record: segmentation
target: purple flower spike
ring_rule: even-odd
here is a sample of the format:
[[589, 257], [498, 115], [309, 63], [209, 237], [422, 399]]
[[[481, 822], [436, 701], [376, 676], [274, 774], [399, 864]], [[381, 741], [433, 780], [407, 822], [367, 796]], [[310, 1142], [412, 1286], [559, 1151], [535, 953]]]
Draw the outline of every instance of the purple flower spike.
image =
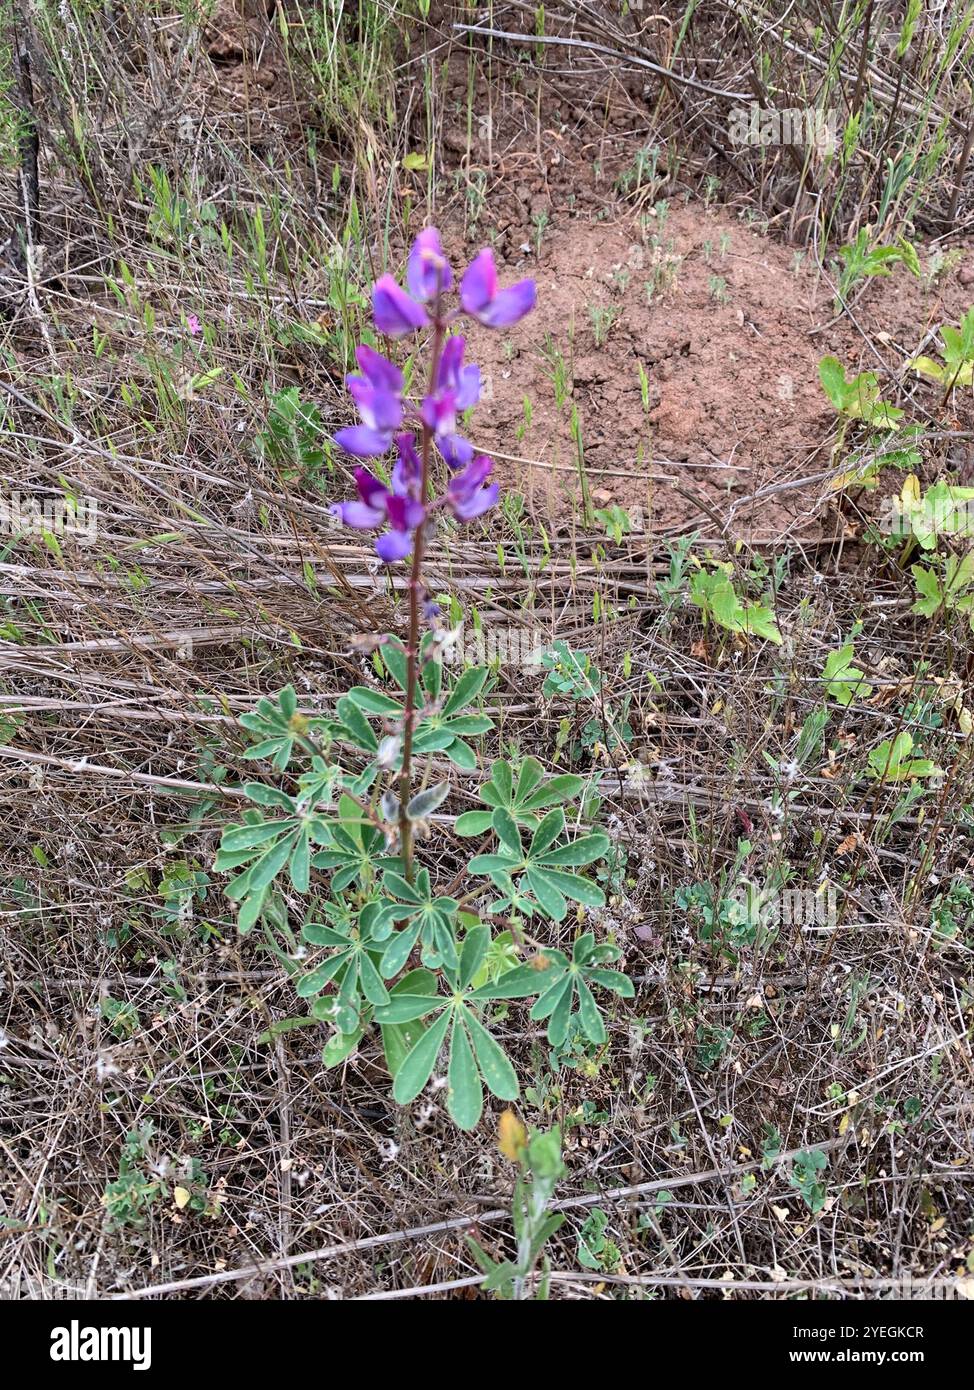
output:
[[[480, 517], [499, 501], [500, 485], [489, 480], [493, 465], [486, 455], [475, 456], [473, 445], [458, 431], [464, 416], [481, 400], [481, 369], [465, 361], [466, 339], [448, 330], [456, 315], [446, 309], [442, 297], [454, 287], [454, 276], [435, 228], [423, 230], [409, 252], [405, 289], [390, 275], [382, 276], [372, 290], [375, 323], [379, 333], [396, 339], [433, 324], [436, 367], [425, 398], [406, 402], [404, 372], [384, 355], [365, 344], [356, 349], [358, 371], [346, 380], [362, 422], [335, 435], [338, 445], [360, 458], [379, 457], [395, 446], [396, 454], [387, 485], [363, 466], [354, 470], [358, 498], [332, 507], [332, 512], [354, 529], [381, 531], [374, 545], [380, 560], [387, 564], [421, 554], [423, 534], [431, 516], [442, 507], [461, 523]], [[486, 248], [471, 262], [458, 288], [462, 309], [485, 326], [503, 328], [518, 322], [535, 304], [536, 288], [530, 279], [500, 290], [493, 252]], [[431, 446], [444, 458], [450, 474], [444, 494], [429, 500], [423, 475]], [[436, 607], [425, 594], [423, 611], [428, 622], [435, 619]], [[422, 461], [416, 442], [422, 426]], [[402, 429], [406, 419], [417, 433]]]
[[376, 282], [373, 292], [373, 311], [375, 326], [380, 333], [393, 338], [405, 336], [429, 324], [429, 318], [424, 308], [403, 291], [391, 275], [385, 274]]
[[469, 521], [484, 513], [498, 501], [500, 487], [495, 483], [484, 486], [486, 479], [492, 471], [492, 460], [481, 454], [471, 462], [463, 471], [452, 478], [448, 486], [446, 501], [450, 509], [459, 520]]
[[421, 303], [425, 303], [450, 290], [453, 284], [453, 273], [445, 257], [437, 229], [429, 226], [419, 234], [410, 251], [407, 268], [407, 283], [410, 294]]
[[463, 309], [486, 326], [495, 328], [508, 327], [517, 322], [533, 308], [536, 301], [536, 287], [534, 281], [526, 279], [505, 290], [497, 290], [497, 273], [492, 250], [486, 247], [473, 261], [463, 276], [460, 287], [460, 298]]

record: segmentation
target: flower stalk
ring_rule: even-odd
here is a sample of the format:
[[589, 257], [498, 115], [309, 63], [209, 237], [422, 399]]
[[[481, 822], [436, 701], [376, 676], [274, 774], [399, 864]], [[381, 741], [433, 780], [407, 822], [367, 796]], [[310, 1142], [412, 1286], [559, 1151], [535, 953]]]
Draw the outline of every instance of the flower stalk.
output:
[[[385, 527], [374, 548], [386, 565], [410, 558], [406, 696], [399, 776], [399, 838], [407, 882], [412, 882], [413, 830], [409, 815], [422, 617], [435, 615], [435, 607], [426, 604], [422, 573], [428, 523], [435, 512], [446, 509], [458, 521], [472, 521], [497, 503], [499, 485], [488, 481], [493, 466], [489, 457], [478, 455], [457, 428], [462, 417], [478, 403], [481, 387], [479, 367], [464, 362], [466, 338], [448, 330], [461, 311], [485, 326], [501, 330], [517, 322], [535, 305], [536, 289], [531, 279], [500, 290], [492, 250], [481, 250], [467, 269], [459, 284], [460, 311], [447, 312], [444, 298], [453, 289], [454, 277], [435, 228], [425, 228], [413, 243], [407, 263], [407, 292], [387, 273], [375, 283], [372, 300], [375, 329], [387, 339], [398, 339], [432, 327], [431, 361], [426, 395], [420, 403], [405, 400], [403, 374], [393, 362], [364, 343], [355, 352], [360, 371], [347, 376], [346, 383], [362, 422], [338, 431], [334, 440], [344, 451], [360, 459], [382, 458], [394, 447], [397, 455], [388, 485], [362, 465], [354, 470], [359, 499], [335, 505], [332, 510], [345, 524], [364, 531]], [[430, 497], [434, 447], [450, 475], [445, 492], [437, 498]], [[420, 431], [420, 455], [415, 450], [416, 428]]]
[[[413, 882], [413, 840], [408, 808], [412, 790], [412, 749], [418, 677], [421, 596], [423, 592], [422, 565], [425, 548], [425, 526], [419, 526], [415, 538], [409, 586], [409, 633], [407, 651], [407, 681], [403, 736], [402, 765], [399, 784], [399, 811], [400, 850], [403, 857], [407, 882]], [[446, 326], [440, 314], [441, 297], [438, 293], [429, 379], [430, 395], [434, 391]], [[433, 433], [432, 428], [424, 422], [422, 436], [420, 499], [425, 506], [429, 491], [429, 473]]]

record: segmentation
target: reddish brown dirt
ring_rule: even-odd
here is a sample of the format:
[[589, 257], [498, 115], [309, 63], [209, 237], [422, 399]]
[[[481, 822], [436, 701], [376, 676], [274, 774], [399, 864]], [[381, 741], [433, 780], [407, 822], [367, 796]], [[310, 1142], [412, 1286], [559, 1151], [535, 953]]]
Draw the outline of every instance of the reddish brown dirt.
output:
[[[505, 336], [474, 330], [469, 350], [485, 371], [487, 404], [476, 416], [477, 444], [498, 459], [498, 471], [556, 520], [566, 515], [565, 494], [579, 495], [578, 453], [572, 432], [573, 409], [578, 411], [589, 485], [596, 505], [640, 509], [647, 531], [695, 526], [705, 532], [729, 518], [733, 535], [820, 534], [828, 489], [819, 482], [748, 501], [759, 490], [798, 482], [826, 470], [835, 416], [818, 383], [818, 360], [829, 351], [840, 357], [850, 374], [866, 368], [878, 371], [888, 395], [927, 327], [958, 320], [974, 296], [966, 285], [971, 256], [927, 289], [900, 267], [890, 279], [871, 283], [855, 313], [864, 334], [833, 318], [831, 287], [803, 257], [723, 210], [671, 205], [655, 247], [640, 239], [636, 219], [622, 214], [611, 220], [567, 219], [544, 233], [539, 254], [523, 253], [502, 271], [507, 281], [530, 273], [539, 282], [538, 310]], [[567, 397], [559, 407], [553, 377], [552, 350], [562, 356], [567, 376]], [[918, 418], [935, 397], [918, 386]], [[641, 398], [640, 365], [648, 378], [648, 411]], [[661, 262], [671, 281], [659, 287]]]

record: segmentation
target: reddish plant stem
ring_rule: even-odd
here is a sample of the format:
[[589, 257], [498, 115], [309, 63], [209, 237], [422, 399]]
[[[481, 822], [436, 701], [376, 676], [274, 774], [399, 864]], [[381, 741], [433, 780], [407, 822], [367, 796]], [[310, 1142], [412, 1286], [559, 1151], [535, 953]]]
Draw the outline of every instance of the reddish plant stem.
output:
[[[425, 523], [417, 528], [415, 535], [409, 589], [409, 632], [407, 658], [406, 700], [404, 718], [402, 766], [399, 781], [399, 811], [400, 850], [404, 861], [406, 881], [412, 883], [413, 844], [411, 826], [407, 811], [412, 789], [412, 756], [420, 635], [420, 596], [422, 589], [422, 566], [425, 544]], [[429, 393], [433, 394], [446, 326], [437, 301], [429, 379]], [[422, 438], [420, 500], [426, 506], [433, 431], [423, 422]]]

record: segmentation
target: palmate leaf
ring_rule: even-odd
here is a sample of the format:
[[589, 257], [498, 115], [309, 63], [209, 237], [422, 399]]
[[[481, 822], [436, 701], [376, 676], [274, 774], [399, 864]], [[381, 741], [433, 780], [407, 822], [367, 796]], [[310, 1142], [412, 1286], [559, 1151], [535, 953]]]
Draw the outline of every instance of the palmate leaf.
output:
[[362, 810], [350, 796], [342, 795], [338, 804], [339, 819], [324, 821], [323, 849], [312, 857], [311, 863], [316, 869], [332, 871], [331, 887], [333, 892], [341, 893], [354, 882], [368, 883], [383, 869], [401, 870], [403, 866], [401, 857], [384, 854], [385, 840], [381, 831], [365, 819]]
[[[464, 670], [453, 684], [444, 689], [442, 664], [438, 661], [424, 658], [432, 646], [432, 634], [426, 634], [421, 650], [420, 680], [422, 708], [414, 728], [413, 751], [417, 754], [442, 753], [464, 771], [475, 771], [478, 765], [476, 751], [464, 740], [490, 731], [495, 726], [486, 714], [463, 713], [479, 696], [487, 679], [487, 669], [478, 667]], [[404, 704], [394, 697], [367, 687], [354, 687], [338, 705], [339, 722], [346, 731], [344, 736], [366, 751], [375, 753], [379, 744], [370, 729], [372, 747], [367, 749], [362, 725], [368, 726], [368, 716], [401, 723], [405, 714]], [[395, 683], [404, 693], [407, 681], [407, 660], [404, 646], [396, 639], [388, 639], [381, 648], [382, 661]], [[401, 767], [401, 749], [386, 770], [399, 771]], [[329, 727], [333, 737], [340, 739], [343, 735], [337, 723]], [[357, 712], [350, 716], [348, 704]]]
[[257, 809], [245, 811], [243, 822], [225, 827], [214, 865], [218, 871], [241, 870], [225, 887], [224, 892], [230, 900], [241, 904], [238, 914], [238, 929], [246, 935], [257, 921], [273, 881], [286, 867], [296, 892], [307, 893], [309, 885], [312, 844], [319, 844], [328, 837], [327, 824], [319, 815], [301, 810], [297, 801], [274, 788], [258, 783], [249, 783], [244, 789], [256, 806], [291, 810], [294, 814], [269, 820]]
[[568, 1037], [572, 1019], [577, 1017], [578, 1025], [586, 1038], [594, 1044], [601, 1045], [606, 1039], [605, 1025], [592, 991], [593, 986], [609, 990], [627, 999], [634, 996], [632, 980], [620, 972], [604, 968], [607, 963], [620, 959], [621, 951], [611, 944], [596, 945], [593, 933], [584, 933], [575, 941], [570, 960], [562, 951], [546, 949], [533, 963], [519, 967], [474, 993], [473, 1000], [513, 998], [535, 993], [539, 996], [531, 1010], [531, 1018], [536, 1021], [548, 1019], [547, 1037], [553, 1046], [562, 1046]]
[[301, 745], [302, 738], [326, 727], [326, 720], [304, 717], [298, 713], [296, 692], [289, 684], [273, 699], [265, 697], [259, 700], [254, 712], [241, 715], [240, 724], [258, 738], [258, 742], [244, 751], [243, 757], [250, 759], [269, 759], [277, 771], [284, 771], [289, 765], [296, 747]]
[[442, 966], [454, 971], [458, 964], [454, 919], [458, 908], [457, 899], [434, 895], [427, 870], [421, 868], [414, 884], [410, 884], [399, 873], [388, 872], [383, 875], [383, 897], [381, 909], [384, 922], [406, 922], [390, 941], [382, 960], [382, 973], [387, 979], [395, 976], [404, 966], [417, 942], [422, 943], [422, 964], [435, 968]]
[[524, 898], [552, 920], [560, 922], [567, 916], [569, 900], [591, 908], [605, 906], [604, 893], [598, 885], [571, 870], [585, 867], [606, 856], [610, 847], [609, 837], [603, 832], [592, 832], [567, 843], [555, 844], [566, 830], [564, 811], [559, 807], [552, 808], [536, 825], [527, 852], [523, 846], [520, 827], [511, 812], [501, 805], [491, 813], [491, 827], [499, 842], [497, 852], [475, 856], [469, 863], [470, 873], [487, 875], [505, 896], [493, 909], [515, 910], [511, 892], [518, 894], [523, 911]]
[[[340, 1065], [357, 1049], [373, 1019], [374, 1009], [370, 1004], [364, 1003], [358, 1024], [346, 1032], [335, 1030], [322, 1051], [322, 1062], [328, 1069]], [[425, 1030], [425, 1024], [418, 1020], [405, 1025], [383, 1025], [380, 1029], [389, 1074], [394, 1078], [402, 1060]], [[436, 978], [428, 971], [414, 971], [391, 988], [390, 996], [403, 989], [432, 994], [436, 992]], [[317, 1024], [321, 1019], [313, 1017], [285, 1021], [296, 1027]]]
[[[518, 1099], [519, 1087], [515, 1071], [503, 1050], [481, 1022], [474, 1010], [462, 1004], [440, 1001], [445, 1004], [438, 1016], [403, 1060], [396, 1075], [393, 1093], [398, 1103], [407, 1104], [416, 1098], [428, 1083], [443, 1045], [449, 1035], [449, 1054], [446, 1103], [448, 1112], [461, 1129], [472, 1130], [479, 1121], [483, 1108], [483, 1085], [500, 1100], [511, 1101]], [[377, 1017], [385, 1017], [389, 1010], [377, 1011]]]
[[516, 782], [512, 765], [504, 760], [494, 761], [490, 780], [479, 789], [479, 798], [490, 810], [467, 812], [457, 818], [455, 829], [460, 836], [482, 835], [490, 829], [493, 809], [505, 809], [518, 824], [533, 830], [540, 820], [537, 813], [577, 798], [585, 788], [584, 778], [568, 773], [545, 780], [543, 767], [537, 759], [530, 757], [523, 760], [517, 770]]
[[913, 575], [919, 597], [914, 603], [911, 611], [916, 612], [926, 617], [932, 617], [943, 605], [945, 594], [940, 578], [934, 570], [917, 563], [910, 567]]
[[390, 995], [379, 973], [378, 964], [386, 937], [391, 928], [384, 920], [378, 902], [372, 901], [357, 907], [343, 900], [336, 900], [322, 905], [323, 922], [307, 920], [302, 927], [302, 937], [308, 944], [328, 949], [329, 956], [298, 979], [296, 987], [299, 998], [313, 998], [320, 995], [330, 984], [335, 984], [335, 994], [319, 1001], [313, 1010], [317, 1018], [333, 1020], [339, 1032], [348, 1034], [365, 1024], [368, 1007], [389, 1003]]
[[347, 793], [360, 799], [365, 798], [374, 783], [378, 770], [376, 763], [372, 763], [361, 772], [352, 774], [343, 773], [340, 768], [329, 763], [321, 756], [316, 755], [311, 758], [311, 767], [298, 777], [299, 794], [297, 799], [303, 807], [310, 809], [321, 808], [334, 809], [336, 793]]
[[334, 870], [331, 885], [333, 891], [341, 892], [354, 882], [361, 881], [370, 875], [385, 868], [403, 868], [401, 858], [382, 854], [383, 836], [376, 830], [372, 828], [363, 845], [349, 845], [335, 833], [326, 839], [326, 847], [314, 855], [311, 861], [313, 867], [322, 870]]
[[[490, 929], [482, 924], [468, 930], [456, 968], [444, 972], [452, 993], [433, 995], [416, 991], [395, 993], [385, 1006], [375, 1008], [375, 1017], [383, 1026], [407, 1024], [436, 1015], [397, 1066], [393, 1095], [401, 1105], [413, 1101], [429, 1082], [444, 1044], [449, 1041], [446, 1105], [450, 1115], [462, 1129], [472, 1129], [479, 1121], [483, 1107], [483, 1086], [500, 1100], [515, 1100], [520, 1092], [514, 1068], [479, 1016], [479, 1004], [490, 996], [471, 986], [483, 964], [490, 945]], [[537, 992], [539, 977], [535, 974], [524, 994]]]
[[744, 605], [740, 621], [741, 630], [745, 636], [752, 635], [780, 646], [782, 640], [780, 632], [774, 620], [775, 616], [773, 610], [765, 604], [749, 602]]
[[596, 946], [593, 934], [585, 932], [575, 943], [571, 958], [559, 951], [546, 951], [533, 962], [506, 972], [498, 980], [474, 989], [469, 986], [482, 964], [489, 945], [489, 930], [482, 926], [468, 932], [452, 983], [455, 993], [449, 997], [402, 993], [375, 1012], [381, 1023], [396, 1023], [439, 1015], [400, 1063], [393, 1096], [403, 1105], [416, 1098], [429, 1081], [444, 1043], [449, 1039], [447, 1109], [460, 1128], [473, 1128], [482, 1114], [484, 1084], [497, 1099], [515, 1100], [520, 1092], [514, 1067], [480, 1018], [480, 1006], [486, 1002], [539, 995], [530, 1015], [535, 1020], [548, 1019], [548, 1037], [554, 1047], [565, 1044], [573, 1018], [589, 1040], [598, 1045], [606, 1040], [605, 1026], [592, 988], [607, 989], [623, 997], [633, 997], [634, 985], [624, 974], [604, 967], [619, 958], [619, 949], [609, 944]]

